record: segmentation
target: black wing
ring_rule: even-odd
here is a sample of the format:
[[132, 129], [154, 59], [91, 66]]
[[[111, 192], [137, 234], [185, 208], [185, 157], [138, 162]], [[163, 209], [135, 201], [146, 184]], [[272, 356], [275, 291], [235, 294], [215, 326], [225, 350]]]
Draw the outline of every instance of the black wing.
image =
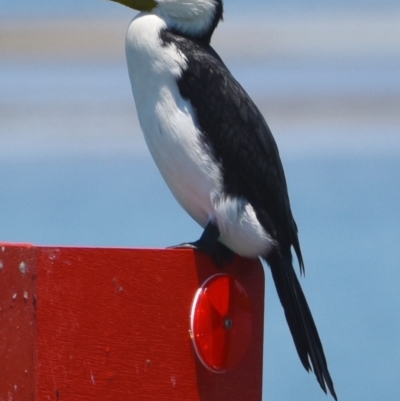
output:
[[252, 204], [260, 221], [281, 246], [294, 246], [301, 268], [303, 266], [296, 225], [291, 212], [286, 182], [276, 143], [263, 117], [249, 96], [233, 77], [219, 57], [211, 47], [177, 35], [164, 30], [162, 38], [165, 42], [173, 42], [186, 57], [188, 64], [178, 82], [179, 89], [182, 96], [190, 101], [195, 111], [206, 142], [213, 153], [215, 158], [222, 166], [225, 191], [228, 195], [244, 197]]
[[196, 113], [204, 138], [217, 162], [222, 166], [226, 194], [246, 198], [252, 205], [260, 222], [278, 244], [278, 248], [265, 258], [270, 265], [273, 277], [297, 351], [303, 365], [307, 371], [313, 370], [321, 387], [326, 393], [326, 386], [336, 400], [334, 388], [327, 366], [322, 345], [308, 305], [292, 265], [291, 246], [294, 247], [302, 272], [304, 268], [297, 232], [297, 227], [292, 215], [285, 177], [277, 146], [269, 128], [260, 112], [246, 92], [233, 77], [220, 58], [210, 46], [170, 31], [166, 30], [161, 33], [161, 38], [165, 44], [174, 44], [187, 60], [187, 65], [178, 81], [178, 85], [181, 95], [190, 101]]

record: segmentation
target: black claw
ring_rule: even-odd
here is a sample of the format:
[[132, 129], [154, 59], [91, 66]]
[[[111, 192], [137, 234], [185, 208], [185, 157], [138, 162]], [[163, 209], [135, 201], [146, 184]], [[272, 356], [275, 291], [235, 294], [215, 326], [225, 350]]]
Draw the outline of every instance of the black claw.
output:
[[177, 245], [169, 246], [165, 249], [198, 249], [198, 245], [197, 247], [196, 242], [189, 242], [187, 243], [182, 243]]
[[199, 240], [193, 242], [185, 243], [170, 247], [168, 248], [183, 248], [196, 249], [205, 253], [209, 255], [213, 260], [217, 266], [221, 268], [221, 267], [232, 262], [234, 256], [234, 252], [218, 241], [220, 234], [218, 227], [213, 222], [209, 222], [205, 228], [204, 231]]

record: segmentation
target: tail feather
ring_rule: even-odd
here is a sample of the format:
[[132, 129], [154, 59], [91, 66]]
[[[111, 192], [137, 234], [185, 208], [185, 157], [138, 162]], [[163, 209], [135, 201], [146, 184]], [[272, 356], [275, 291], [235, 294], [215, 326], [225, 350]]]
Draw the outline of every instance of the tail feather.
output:
[[274, 252], [268, 256], [267, 261], [270, 266], [273, 278], [294, 342], [297, 352], [304, 367], [308, 372], [313, 371], [323, 391], [327, 394], [327, 389], [336, 401], [337, 397], [335, 392], [334, 387], [328, 368], [322, 344], [315, 324], [312, 315], [292, 264], [292, 258], [290, 248], [286, 253]]

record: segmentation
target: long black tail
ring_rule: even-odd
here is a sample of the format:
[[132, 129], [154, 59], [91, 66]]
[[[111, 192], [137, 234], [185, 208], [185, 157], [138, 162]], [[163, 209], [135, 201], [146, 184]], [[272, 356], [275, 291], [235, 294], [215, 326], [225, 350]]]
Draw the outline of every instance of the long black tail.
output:
[[335, 392], [334, 387], [328, 368], [322, 344], [310, 310], [294, 269], [292, 263], [292, 257], [290, 249], [282, 255], [279, 251], [275, 251], [268, 255], [267, 261], [270, 266], [274, 281], [296, 348], [301, 361], [304, 367], [308, 372], [312, 370], [324, 392], [327, 393], [327, 387], [332, 397], [337, 401], [337, 397]]

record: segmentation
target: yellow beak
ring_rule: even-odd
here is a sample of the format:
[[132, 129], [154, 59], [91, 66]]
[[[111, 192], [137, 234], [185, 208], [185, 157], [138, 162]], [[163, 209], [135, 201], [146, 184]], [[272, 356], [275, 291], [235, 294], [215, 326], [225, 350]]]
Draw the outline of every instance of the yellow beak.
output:
[[117, 2], [126, 6], [133, 9], [140, 11], [150, 11], [157, 6], [157, 4], [155, 0], [113, 0], [111, 1]]

